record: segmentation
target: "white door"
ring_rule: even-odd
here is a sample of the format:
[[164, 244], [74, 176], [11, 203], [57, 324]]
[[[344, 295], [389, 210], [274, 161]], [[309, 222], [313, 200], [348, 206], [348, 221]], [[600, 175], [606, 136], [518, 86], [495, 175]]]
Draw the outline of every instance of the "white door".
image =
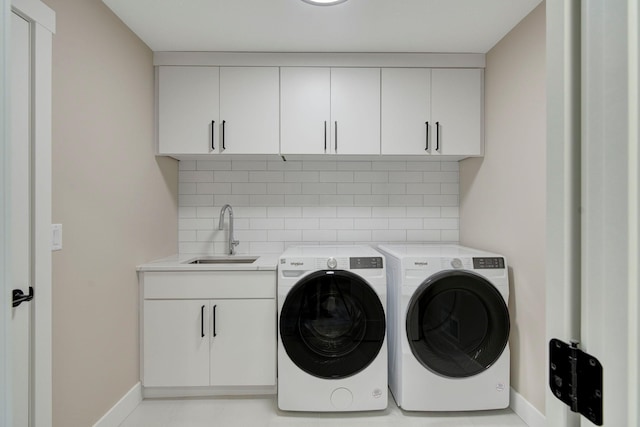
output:
[[[10, 217], [11, 231], [11, 287], [28, 295], [32, 282], [32, 238], [31, 234], [32, 226], [31, 208], [32, 192], [32, 175], [31, 112], [30, 91], [31, 74], [30, 23], [13, 12], [11, 25], [12, 47], [11, 59], [12, 63], [11, 86], [11, 213]], [[32, 303], [25, 302], [11, 309], [12, 379], [13, 427], [26, 427], [30, 425], [30, 396], [31, 336]]]
[[336, 154], [380, 154], [380, 68], [331, 68], [331, 146]]
[[[598, 359], [603, 367], [603, 426], [640, 426], [639, 406], [640, 396], [639, 306], [640, 226], [640, 158], [638, 144], [639, 99], [638, 2], [590, 0], [567, 5], [562, 2], [547, 2], [549, 83], [548, 90], [548, 237], [547, 338], [579, 341], [582, 350]], [[573, 413], [552, 395], [547, 385], [546, 413], [548, 426], [593, 426], [592, 422]]]
[[211, 301], [212, 323], [210, 333], [211, 337], [211, 355], [210, 382], [212, 386], [247, 385], [275, 385], [276, 349], [276, 308], [274, 299], [228, 299]]
[[381, 117], [381, 146], [382, 154], [416, 155], [428, 155], [434, 148], [430, 140], [433, 123], [431, 123], [431, 70], [417, 68], [413, 69], [391, 68], [382, 68]]
[[148, 387], [179, 386], [209, 386], [209, 324], [207, 320], [209, 317], [208, 300], [144, 300], [144, 324], [143, 386]]
[[431, 154], [454, 155], [482, 155], [483, 127], [483, 70], [477, 69], [433, 69], [431, 75], [431, 114], [434, 132], [433, 139], [434, 148]]
[[160, 154], [200, 154], [215, 153], [220, 151], [218, 130], [220, 126], [219, 113], [219, 67], [179, 66], [162, 66], [157, 69], [158, 87], [158, 150]]
[[279, 154], [279, 69], [275, 67], [220, 67], [220, 120], [222, 121], [221, 138], [222, 154]]
[[281, 80], [280, 84], [281, 104], [280, 116], [281, 128], [280, 150], [282, 154], [323, 154], [331, 152], [329, 137], [330, 111], [330, 68], [300, 67], [281, 67], [280, 72]]

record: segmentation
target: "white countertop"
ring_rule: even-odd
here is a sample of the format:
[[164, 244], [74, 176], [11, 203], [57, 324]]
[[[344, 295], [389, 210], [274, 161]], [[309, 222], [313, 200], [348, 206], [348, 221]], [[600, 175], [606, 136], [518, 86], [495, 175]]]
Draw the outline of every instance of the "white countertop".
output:
[[[260, 255], [258, 259], [254, 262], [249, 264], [189, 264], [188, 262], [197, 258], [208, 257], [213, 256], [210, 254], [178, 254], [156, 260], [137, 266], [137, 271], [143, 272], [152, 271], [224, 271], [269, 270], [274, 271], [277, 269], [279, 254], [270, 254]], [[238, 254], [237, 257], [259, 256], [255, 254]], [[220, 254], [215, 256], [225, 256]]]

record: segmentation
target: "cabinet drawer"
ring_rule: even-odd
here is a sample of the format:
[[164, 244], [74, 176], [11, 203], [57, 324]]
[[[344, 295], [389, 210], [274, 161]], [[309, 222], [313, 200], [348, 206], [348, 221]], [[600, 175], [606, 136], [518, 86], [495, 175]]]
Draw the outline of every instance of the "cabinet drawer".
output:
[[208, 271], [204, 272], [186, 271], [184, 272], [146, 272], [142, 274], [143, 299], [211, 299], [216, 298], [220, 299], [229, 298], [275, 298], [276, 290], [276, 271]]

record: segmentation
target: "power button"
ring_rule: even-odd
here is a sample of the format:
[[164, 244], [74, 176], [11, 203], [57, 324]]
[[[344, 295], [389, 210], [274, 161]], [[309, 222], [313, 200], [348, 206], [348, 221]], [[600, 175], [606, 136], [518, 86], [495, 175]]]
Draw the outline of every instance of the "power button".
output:
[[334, 257], [330, 257], [327, 261], [327, 267], [330, 269], [335, 269], [337, 266], [337, 261]]

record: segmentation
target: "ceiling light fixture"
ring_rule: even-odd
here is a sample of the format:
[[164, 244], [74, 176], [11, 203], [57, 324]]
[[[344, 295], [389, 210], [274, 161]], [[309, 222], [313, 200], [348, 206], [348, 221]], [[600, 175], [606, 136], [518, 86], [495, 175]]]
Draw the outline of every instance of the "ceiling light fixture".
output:
[[323, 6], [328, 6], [335, 5], [344, 2], [348, 0], [301, 0], [307, 3], [312, 5]]

